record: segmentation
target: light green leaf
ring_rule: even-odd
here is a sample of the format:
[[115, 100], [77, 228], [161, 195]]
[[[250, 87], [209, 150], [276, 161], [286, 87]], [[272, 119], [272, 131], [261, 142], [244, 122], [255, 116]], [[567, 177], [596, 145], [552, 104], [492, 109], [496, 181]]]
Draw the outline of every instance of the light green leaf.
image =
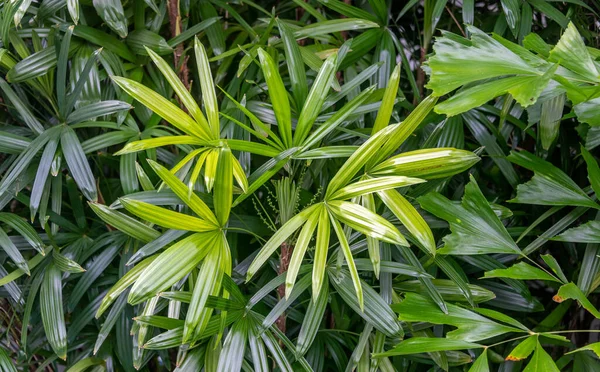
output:
[[480, 160], [479, 156], [469, 151], [451, 148], [433, 148], [406, 152], [388, 159], [380, 163], [369, 171], [369, 175], [400, 175], [425, 179], [435, 179], [448, 177], [467, 170]]
[[148, 162], [158, 175], [171, 189], [176, 195], [200, 217], [218, 226], [218, 221], [214, 214], [199, 196], [194, 193], [190, 193], [187, 186], [168, 170], [159, 164], [149, 159]]
[[370, 211], [366, 208], [358, 204], [344, 201], [334, 200], [327, 202], [327, 206], [336, 218], [353, 229], [358, 231], [367, 236], [393, 244], [409, 246], [408, 242], [392, 224], [382, 217]]
[[210, 126], [213, 139], [218, 139], [220, 135], [219, 112], [214, 83], [206, 51], [202, 43], [196, 37], [195, 40], [194, 45], [198, 74], [199, 74], [203, 100], [209, 126]]
[[586, 297], [584, 293], [573, 283], [569, 283], [560, 287], [558, 292], [553, 298], [554, 301], [560, 303], [568, 299], [572, 299], [578, 301], [581, 306], [587, 310], [593, 315], [597, 318], [600, 318], [600, 313], [594, 306]]
[[385, 176], [383, 177], [364, 179], [351, 184], [340, 189], [331, 196], [331, 200], [347, 200], [355, 197], [372, 193], [395, 189], [425, 182], [423, 179], [400, 176]]
[[582, 76], [592, 82], [600, 82], [600, 75], [584, 43], [582, 38], [574, 24], [571, 21], [559, 41], [549, 54], [549, 59]]
[[330, 222], [329, 213], [327, 208], [321, 208], [317, 229], [315, 251], [312, 276], [312, 296], [313, 302], [316, 302], [319, 296], [323, 283], [327, 261], [327, 255], [329, 246], [330, 234]]
[[186, 275], [208, 254], [211, 249], [215, 249], [214, 244], [219, 237], [219, 233], [211, 232], [206, 233], [196, 233], [174, 244], [162, 253], [144, 270], [136, 281], [131, 290], [128, 297], [128, 302], [133, 305], [140, 303], [156, 295], [161, 291], [166, 289]]
[[223, 146], [217, 154], [218, 158], [218, 161], [215, 178], [214, 200], [215, 214], [220, 225], [221, 226], [225, 226], [229, 218], [232, 204], [233, 184], [233, 156], [230, 149]]
[[279, 74], [278, 67], [273, 60], [270, 55], [261, 48], [259, 48], [258, 53], [260, 64], [268, 89], [269, 95], [275, 115], [280, 135], [284, 144], [288, 148], [292, 146], [292, 129], [290, 104], [288, 98], [287, 91]]
[[400, 64], [397, 64], [387, 82], [387, 86], [384, 93], [379, 111], [378, 111], [376, 119], [373, 125], [372, 134], [376, 133], [384, 127], [388, 125], [391, 117], [400, 82]]
[[506, 358], [507, 361], [519, 361], [527, 358], [534, 350], [537, 346], [538, 342], [538, 336], [530, 336], [524, 340], [519, 343], [510, 353]]
[[532, 266], [524, 262], [520, 262], [510, 267], [505, 269], [497, 269], [485, 272], [484, 278], [507, 278], [523, 280], [541, 280], [559, 282], [560, 284], [560, 280], [540, 269]]
[[408, 230], [431, 255], [436, 255], [436, 244], [431, 230], [423, 218], [411, 204], [397, 190], [393, 190], [380, 191], [377, 193], [383, 202], [390, 210]]
[[199, 125], [207, 129], [209, 128], [206, 119], [197, 103], [181, 81], [179, 77], [161, 57], [153, 51], [146, 47], [146, 50], [148, 54], [164, 76], [189, 112]]
[[315, 120], [319, 114], [327, 96], [332, 82], [335, 76], [337, 54], [333, 54], [323, 63], [313, 84], [299, 116], [294, 135], [293, 143], [296, 147], [304, 142], [314, 124]]
[[392, 349], [383, 353], [378, 353], [373, 355], [374, 358], [402, 355], [408, 355], [429, 352], [444, 351], [482, 348], [485, 346], [470, 342], [452, 339], [421, 337], [415, 337], [403, 341]]
[[406, 293], [405, 299], [400, 303], [392, 305], [392, 308], [399, 313], [399, 319], [409, 322], [427, 322], [435, 324], [446, 324], [458, 328], [447, 333], [446, 337], [449, 339], [474, 342], [490, 338], [512, 332], [525, 332], [522, 330], [497, 323], [474, 312], [452, 304], [447, 304], [448, 314], [444, 314], [440, 308], [430, 299], [414, 293]]
[[120, 202], [125, 208], [129, 212], [145, 220], [163, 227], [172, 229], [194, 231], [199, 232], [216, 231], [218, 227], [210, 222], [184, 214], [160, 207], [147, 203], [125, 197], [120, 199]]
[[175, 105], [151, 89], [135, 81], [121, 77], [111, 76], [111, 78], [120, 88], [171, 124], [184, 132], [200, 139], [210, 140], [211, 137], [204, 127], [201, 126], [183, 111]]
[[482, 353], [476, 360], [471, 367], [468, 372], [490, 372], [488, 358], [487, 353], [487, 349], [485, 349]]
[[569, 352], [565, 354], [570, 354], [582, 351], [587, 351], [585, 350], [593, 351], [599, 358], [600, 356], [600, 342], [596, 342], [577, 349]]
[[600, 208], [597, 204], [593, 202], [581, 188], [570, 178], [562, 171], [550, 163], [535, 156], [526, 151], [513, 152], [507, 157], [511, 162], [533, 171], [534, 175], [530, 181], [524, 184], [519, 185], [517, 189], [517, 196], [510, 201], [527, 204], [548, 205], [575, 205], [596, 208]]
[[542, 347], [538, 339], [536, 348], [534, 353], [530, 361], [523, 371], [524, 372], [558, 372], [560, 371], [550, 356]]
[[451, 234], [444, 237], [445, 246], [437, 252], [442, 254], [471, 255], [497, 253], [521, 254], [520, 248], [516, 245], [499, 218], [495, 214], [479, 188], [475, 180], [471, 176], [471, 182], [466, 186], [461, 205], [456, 205], [439, 193], [433, 192], [418, 198], [422, 208], [445, 220], [450, 224]]
[[285, 281], [285, 294], [286, 298], [289, 298], [293, 288], [305, 254], [312, 237], [320, 218], [322, 207], [316, 209], [308, 216], [305, 224], [300, 232], [296, 241], [286, 274]]
[[[511, 75], [532, 76], [538, 76], [543, 73], [535, 67], [528, 64], [521, 58], [499, 42], [473, 26], [467, 26], [467, 30], [471, 35], [471, 41], [446, 32], [444, 37], [437, 39], [433, 48], [436, 54], [428, 60], [428, 65], [431, 70], [429, 83], [425, 86], [432, 90], [435, 96], [442, 96], [466, 84], [482, 80]], [[496, 58], [501, 54], [502, 58]]]

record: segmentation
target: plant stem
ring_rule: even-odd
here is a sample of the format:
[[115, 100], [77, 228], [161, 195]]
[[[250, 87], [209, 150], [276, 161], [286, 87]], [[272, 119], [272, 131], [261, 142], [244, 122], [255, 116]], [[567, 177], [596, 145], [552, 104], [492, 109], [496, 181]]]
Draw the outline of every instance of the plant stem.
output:
[[[289, 266], [294, 247], [293, 245], [285, 242], [281, 245], [281, 249], [280, 264], [278, 270], [278, 274], [280, 275], [287, 271]], [[276, 322], [278, 328], [285, 334], [286, 328], [286, 316], [284, 311], [279, 317]], [[279, 299], [285, 298], [285, 283], [282, 283], [277, 290]]]
[[[175, 69], [178, 73], [180, 79], [188, 91], [190, 89], [189, 72], [187, 65], [188, 56], [182, 58], [184, 51], [183, 44], [178, 44], [174, 49], [174, 65]], [[174, 37], [178, 36], [181, 32], [181, 20], [179, 0], [168, 0], [167, 4], [168, 8], [169, 24], [171, 36]]]

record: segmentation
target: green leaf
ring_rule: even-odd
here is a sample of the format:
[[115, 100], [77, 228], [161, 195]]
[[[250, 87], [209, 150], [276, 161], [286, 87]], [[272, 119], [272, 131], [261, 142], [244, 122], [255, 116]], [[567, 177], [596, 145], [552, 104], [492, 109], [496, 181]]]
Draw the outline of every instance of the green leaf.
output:
[[409, 246], [408, 242], [392, 224], [382, 217], [372, 212], [366, 208], [358, 204], [344, 201], [334, 200], [327, 202], [327, 206], [336, 218], [353, 229], [358, 231], [367, 236], [393, 244]]
[[600, 103], [600, 97], [581, 102], [573, 106], [574, 111], [577, 116], [577, 118], [580, 122], [587, 123], [595, 127], [600, 125], [600, 114], [597, 109], [597, 108]]
[[307, 38], [316, 38], [320, 36], [342, 31], [360, 30], [362, 29], [377, 28], [380, 26], [376, 23], [367, 20], [352, 18], [345, 19], [327, 20], [305, 26], [294, 32], [294, 36], [297, 40]]
[[214, 214], [202, 199], [194, 193], [190, 193], [186, 185], [182, 182], [168, 170], [159, 164], [149, 159], [148, 158], [148, 163], [162, 180], [169, 186], [174, 193], [200, 217], [216, 225], [220, 225]]
[[[471, 41], [446, 32], [443, 37], [437, 39], [433, 47], [435, 55], [429, 59], [428, 65], [431, 70], [429, 83], [425, 86], [432, 90], [435, 96], [441, 96], [447, 94], [461, 86], [481, 80], [513, 75], [528, 76], [539, 76], [548, 68], [541, 70], [527, 63], [519, 56], [498, 41], [473, 26], [467, 26], [467, 30], [471, 35]], [[500, 54], [504, 58], [497, 58]]]
[[462, 199], [461, 205], [456, 205], [439, 193], [433, 192], [418, 198], [421, 207], [448, 222], [453, 233], [444, 237], [445, 246], [437, 251], [442, 254], [469, 255], [500, 253], [521, 254], [520, 249], [514, 242], [499, 218], [495, 214], [479, 188], [473, 177], [465, 188], [465, 193]]
[[284, 144], [288, 148], [292, 146], [292, 129], [290, 103], [288, 99], [287, 92], [280, 75], [277, 66], [269, 54], [265, 52], [262, 48], [258, 48], [258, 53], [260, 64], [268, 89], [268, 91], [277, 122], [278, 129]]
[[123, 7], [120, 0], [93, 0], [93, 4], [98, 14], [108, 26], [122, 38], [127, 37], [128, 32], [127, 19], [125, 15]]
[[206, 115], [213, 139], [217, 139], [220, 135], [219, 112], [214, 83], [207, 55], [203, 45], [196, 37], [195, 39], [194, 46], [198, 73], [200, 78], [200, 82], [202, 94]]
[[530, 361], [523, 371], [524, 372], [536, 372], [541, 371], [554, 372], [558, 372], [560, 371], [550, 356], [542, 347], [538, 339], [535, 351]]
[[468, 372], [490, 372], [487, 351], [488, 350], [484, 350], [482, 353], [476, 360], [471, 367]]
[[368, 323], [387, 336], [392, 337], [403, 335], [403, 331], [401, 326], [391, 308], [373, 288], [363, 281], [361, 281], [361, 286], [364, 297], [364, 309], [361, 308], [356, 295], [355, 285], [346, 270], [336, 270], [328, 269], [328, 275], [330, 282], [347, 305], [349, 306]]
[[79, 0], [67, 0], [67, 7], [69, 14], [75, 25], [78, 23], [79, 19]]
[[538, 336], [530, 336], [525, 339], [518, 344], [510, 353], [506, 358], [507, 361], [519, 361], [528, 358], [531, 353], [532, 353], [537, 346], [538, 342]]
[[582, 38], [574, 24], [570, 22], [567, 28], [554, 48], [549, 52], [549, 60], [558, 63], [568, 69], [578, 74], [582, 77], [592, 82], [600, 82], [600, 75], [584, 43]]
[[511, 162], [535, 172], [533, 178], [527, 183], [519, 185], [517, 189], [517, 196], [509, 201], [527, 204], [548, 205], [575, 205], [595, 208], [599, 208], [575, 182], [562, 171], [551, 164], [533, 155], [526, 151], [512, 152], [508, 157]]
[[64, 272], [77, 273], [81, 273], [87, 271], [82, 268], [79, 264], [54, 250], [53, 253], [53, 257], [54, 263], [58, 269]]
[[[374, 87], [369, 87], [363, 91], [357, 96], [337, 111], [328, 119], [307, 137], [303, 144], [303, 149], [307, 149], [315, 145], [330, 133], [347, 120], [349, 116], [369, 98], [374, 91]], [[322, 157], [327, 157], [323, 154], [327, 152], [327, 147], [321, 147], [313, 150], [313, 154], [317, 151], [321, 151]], [[300, 155], [295, 155], [295, 158], [303, 158], [307, 155], [307, 151], [303, 151]], [[343, 146], [335, 146], [339, 148]]]
[[330, 226], [330, 222], [329, 213], [327, 208], [321, 208], [317, 229], [315, 250], [312, 277], [312, 296], [313, 302], [316, 302], [319, 296], [325, 276], [325, 271], [327, 263], [327, 256], [329, 245], [331, 227]]
[[151, 110], [171, 124], [186, 133], [201, 139], [209, 140], [211, 138], [206, 129], [197, 123], [183, 111], [159, 94], [137, 82], [122, 77], [112, 76], [110, 77], [117, 85], [134, 98], [139, 101]]
[[0, 246], [6, 253], [18, 268], [28, 275], [31, 275], [28, 265], [24, 258], [18, 249], [11, 240], [4, 230], [0, 228]]
[[544, 261], [551, 269], [554, 273], [563, 283], [567, 283], [568, 281], [561, 268], [559, 264], [555, 258], [549, 254], [545, 254], [547, 255], [541, 255], [541, 257]]
[[408, 322], [427, 322], [435, 324], [446, 324], [458, 328], [447, 333], [446, 337], [449, 339], [473, 342], [483, 340], [511, 332], [525, 332], [520, 329], [500, 324], [486, 318], [476, 313], [455, 305], [447, 304], [448, 313], [446, 314], [430, 299], [414, 293], [406, 293], [405, 299], [398, 304], [392, 305], [392, 308], [399, 313], [399, 319]]
[[37, 251], [43, 255], [45, 254], [45, 245], [35, 229], [22, 218], [14, 214], [6, 212], [0, 212], [0, 221], [5, 223], [24, 237], [28, 244], [32, 247]]
[[387, 86], [384, 93], [381, 104], [380, 109], [377, 114], [375, 122], [373, 125], [372, 134], [376, 133], [384, 127], [388, 125], [391, 117], [400, 82], [400, 64], [397, 64], [387, 82]]
[[202, 327], [201, 322], [205, 315], [205, 307], [208, 296], [215, 291], [220, 283], [222, 273], [220, 273], [221, 251], [222, 243], [216, 247], [212, 247], [212, 249], [206, 256], [198, 273], [192, 296], [188, 313], [186, 315], [182, 342], [187, 343], [196, 332], [196, 328], [200, 326]]
[[108, 308], [124, 291], [136, 281], [142, 273], [159, 255], [149, 257], [136, 265], [118, 280], [105, 295], [95, 315], [97, 320]]
[[359, 307], [363, 312], [364, 308], [364, 299], [361, 282], [353, 256], [344, 231], [340, 223], [334, 217], [331, 213], [330, 215], [331, 223], [333, 227], [339, 242], [340, 248], [343, 254], [347, 264], [349, 273], [352, 279]]
[[558, 65], [553, 65], [539, 75], [535, 76], [516, 76], [482, 83], [469, 88], [465, 88], [447, 100], [437, 105], [434, 110], [438, 113], [453, 116], [465, 112], [482, 105], [494, 98], [504, 94], [508, 93], [523, 107], [527, 107], [535, 103], [542, 92], [546, 87], [556, 72]]
[[593, 351], [599, 358], [600, 356], [600, 342], [596, 342], [577, 349], [569, 352], [565, 354], [570, 354], [582, 351], [588, 351], [586, 350]]
[[0, 369], [4, 372], [17, 372], [13, 359], [12, 359], [4, 348], [0, 348]]
[[423, 218], [406, 198], [404, 198], [397, 190], [389, 189], [391, 190], [379, 191], [378, 195], [383, 202], [398, 219], [407, 229], [431, 255], [436, 255], [436, 244], [431, 230]]
[[28, 105], [24, 104], [20, 98], [16, 94], [8, 83], [4, 79], [0, 78], [0, 88], [4, 93], [5, 96], [12, 104], [14, 108], [19, 114], [21, 118], [29, 128], [33, 131], [38, 134], [44, 132], [44, 129], [42, 125], [38, 120], [31, 112]]
[[297, 341], [296, 352], [298, 355], [303, 356], [308, 351], [316, 336], [323, 319], [328, 302], [329, 296], [329, 287], [327, 282], [321, 289], [319, 294], [316, 300], [309, 303], [299, 332]]
[[567, 230], [561, 234], [551, 239], [553, 240], [580, 243], [589, 243], [593, 244], [598, 242], [600, 239], [600, 221], [590, 221], [577, 227], [572, 228]]
[[[444, 279], [431, 279], [431, 282], [434, 287], [440, 294], [445, 301], [454, 301], [463, 302], [467, 300], [462, 289], [457, 284], [450, 280]], [[478, 303], [485, 302], [493, 299], [496, 297], [493, 292], [477, 285], [469, 284], [468, 286], [473, 302]], [[425, 285], [420, 281], [412, 280], [410, 281], [404, 281], [398, 284], [394, 284], [394, 288], [399, 291], [406, 292], [424, 293], [427, 290]], [[387, 268], [382, 264], [382, 273]], [[427, 277], [426, 275], [422, 275], [420, 276]]]
[[600, 318], [600, 313], [594, 306], [586, 297], [584, 293], [573, 283], [569, 283], [560, 287], [558, 292], [553, 298], [554, 301], [560, 303], [568, 299], [577, 300], [581, 306], [587, 310], [593, 315], [597, 318]]
[[427, 352], [458, 350], [482, 348], [485, 346], [470, 342], [452, 339], [421, 337], [415, 337], [403, 341], [392, 349], [383, 353], [372, 354], [374, 358], [389, 357], [389, 356], [408, 355]]
[[506, 269], [497, 269], [485, 272], [484, 278], [507, 278], [523, 280], [543, 280], [548, 281], [561, 282], [557, 278], [538, 268], [532, 266], [524, 262], [520, 262]]
[[480, 160], [479, 156], [469, 151], [451, 148], [436, 148], [432, 149], [425, 149], [406, 152], [388, 159], [382, 162], [369, 171], [369, 174], [376, 175], [400, 175], [425, 179], [433, 179], [449, 177], [462, 172], [470, 168]]
[[221, 226], [225, 226], [229, 218], [232, 204], [233, 182], [233, 162], [235, 161], [229, 148], [224, 147], [220, 149], [218, 156], [218, 162], [215, 180], [214, 200], [215, 214], [220, 225]]
[[514, 36], [517, 37], [518, 35], [518, 28], [520, 21], [520, 14], [521, 14], [519, 1], [515, 0], [501, 0], [502, 8], [505, 15], [506, 21], [510, 28]]
[[277, 18], [277, 23], [283, 43], [291, 85], [292, 93], [296, 102], [296, 107], [302, 107], [308, 94], [308, 88], [304, 64], [298, 44], [290, 27], [284, 22]]
[[55, 265], [51, 264], [46, 268], [40, 291], [40, 310], [42, 321], [48, 342], [58, 357], [65, 360], [67, 355], [67, 337], [64, 314], [62, 299], [62, 288], [61, 273]]
[[159, 237], [160, 233], [150, 227], [122, 213], [112, 209], [104, 205], [96, 203], [88, 203], [92, 209], [103, 221], [128, 235], [144, 242], [149, 242]]
[[584, 159], [587, 165], [588, 177], [594, 191], [598, 195], [600, 195], [600, 168], [596, 160], [587, 149], [583, 146], [581, 146], [581, 152]]
[[313, 83], [305, 103], [301, 110], [295, 130], [293, 141], [294, 146], [301, 145], [305, 140], [314, 124], [315, 120], [319, 114], [327, 96], [332, 82], [335, 76], [337, 54], [331, 54], [325, 61], [321, 67], [318, 74]]
[[165, 55], [173, 52], [173, 49], [162, 36], [149, 30], [143, 29], [139, 29], [131, 32], [127, 37], [126, 42], [133, 52], [139, 55], [147, 56], [147, 48], [153, 50], [159, 55]]
[[425, 181], [421, 179], [401, 176], [383, 176], [383, 177], [364, 179], [351, 184], [340, 189], [331, 196], [331, 200], [347, 200], [359, 196], [378, 192], [382, 192], [425, 182]]
[[97, 201], [98, 197], [95, 179], [75, 131], [68, 126], [64, 126], [61, 135], [61, 148], [65, 159], [69, 168], [70, 173], [77, 184], [79, 188], [87, 199], [93, 202]]
[[541, 108], [541, 114], [539, 127], [540, 129], [540, 135], [542, 146], [547, 151], [556, 139], [559, 133], [560, 123], [562, 119], [565, 100], [565, 94], [560, 94], [552, 98], [543, 102]]
[[124, 206], [127, 211], [147, 221], [171, 229], [177, 229], [200, 232], [215, 231], [218, 227], [210, 222], [164, 208], [158, 207], [151, 204], [131, 199], [126, 198], [120, 198], [120, 203]]
[[173, 89], [187, 110], [199, 125], [208, 128], [208, 124], [200, 108], [190, 93], [181, 81], [179, 77], [170, 67], [165, 60], [160, 57], [160, 56], [150, 49], [146, 47], [146, 51]]
[[67, 116], [66, 123], [69, 124], [75, 124], [91, 120], [101, 116], [110, 115], [122, 111], [131, 109], [131, 105], [125, 102], [114, 100], [104, 101], [89, 104], [75, 110]]
[[292, 291], [305, 254], [314, 232], [319, 222], [321, 212], [323, 208], [321, 207], [315, 209], [311, 214], [307, 216], [306, 221], [299, 234], [295, 244], [285, 277], [285, 297], [288, 299]]
[[117, 38], [98, 29], [80, 24], [74, 27], [74, 35], [101, 47], [105, 48], [130, 62], [136, 62], [136, 57], [127, 46], [127, 45]]
[[209, 232], [207, 233], [196, 233], [174, 244], [162, 253], [144, 270], [136, 281], [131, 290], [128, 297], [128, 302], [133, 305], [140, 303], [156, 295], [161, 291], [166, 289], [186, 275], [214, 248], [213, 244], [219, 239], [219, 233]]
[[226, 338], [222, 348], [220, 352], [217, 370], [222, 371], [228, 371], [237, 372], [241, 370], [244, 359], [244, 354], [239, 351], [245, 350], [248, 337], [249, 320], [244, 317], [241, 321], [235, 322]]

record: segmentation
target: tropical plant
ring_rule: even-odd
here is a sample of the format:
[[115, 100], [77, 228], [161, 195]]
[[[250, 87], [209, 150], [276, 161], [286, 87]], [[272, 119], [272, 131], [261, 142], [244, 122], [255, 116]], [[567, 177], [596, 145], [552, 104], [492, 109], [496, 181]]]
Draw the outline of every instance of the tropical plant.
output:
[[173, 0], [7, 0], [0, 3], [0, 331], [0, 370], [5, 371], [43, 370], [94, 371], [174, 370], [181, 371], [355, 370], [410, 371], [600, 371], [598, 289], [600, 282], [600, 168], [594, 152], [600, 141], [600, 72], [596, 2], [529, 0], [472, 1], [302, 0], [269, 1]]

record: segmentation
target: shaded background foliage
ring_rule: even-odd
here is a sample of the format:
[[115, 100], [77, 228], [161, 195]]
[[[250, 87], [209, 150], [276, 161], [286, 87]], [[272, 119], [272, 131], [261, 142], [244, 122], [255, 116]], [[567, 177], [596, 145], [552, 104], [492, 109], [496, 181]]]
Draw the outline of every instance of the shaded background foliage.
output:
[[[0, 277], [2, 303], [0, 365], [3, 370], [251, 370], [543, 370], [598, 371], [598, 300], [600, 239], [595, 192], [600, 189], [600, 172], [595, 156], [600, 139], [597, 2], [532, 0], [476, 1], [295, 0], [287, 1], [149, 0], [25, 0], [0, 2], [0, 87], [3, 105], [0, 111]], [[564, 354], [590, 343], [589, 350]]]

